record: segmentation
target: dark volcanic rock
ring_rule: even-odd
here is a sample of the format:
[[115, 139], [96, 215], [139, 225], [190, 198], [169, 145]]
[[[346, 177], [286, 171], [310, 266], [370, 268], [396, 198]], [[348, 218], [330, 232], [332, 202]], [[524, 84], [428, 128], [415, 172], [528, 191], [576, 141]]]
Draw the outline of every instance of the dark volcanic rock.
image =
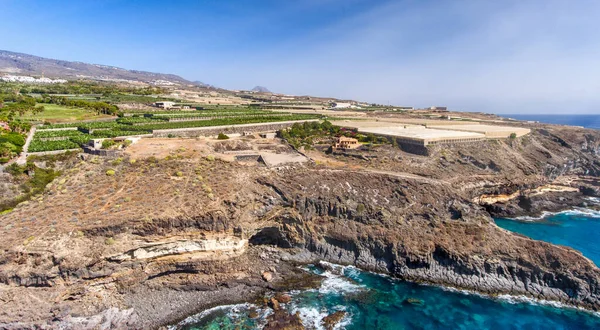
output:
[[[430, 186], [409, 180], [402, 181], [389, 177], [364, 174], [352, 176], [330, 172], [318, 177], [313, 173], [296, 173], [298, 180], [293, 182], [270, 179], [263, 182], [282, 198], [282, 204], [290, 204], [293, 211], [280, 214], [279, 236], [288, 238], [286, 245], [303, 247], [312, 253], [312, 261], [323, 260], [341, 264], [351, 264], [372, 271], [388, 273], [404, 279], [448, 285], [493, 294], [505, 293], [520, 294], [542, 299], [554, 300], [594, 309], [600, 308], [600, 272], [593, 263], [574, 250], [514, 235], [496, 227], [483, 208], [475, 206], [466, 201], [460, 202], [470, 206], [462, 211], [461, 220], [454, 220], [453, 212], [445, 206], [450, 195], [456, 202], [461, 200], [444, 186]], [[301, 254], [297, 261], [308, 262], [311, 258]], [[357, 212], [357, 205], [364, 205], [364, 212]], [[302, 188], [294, 183], [302, 181]]]

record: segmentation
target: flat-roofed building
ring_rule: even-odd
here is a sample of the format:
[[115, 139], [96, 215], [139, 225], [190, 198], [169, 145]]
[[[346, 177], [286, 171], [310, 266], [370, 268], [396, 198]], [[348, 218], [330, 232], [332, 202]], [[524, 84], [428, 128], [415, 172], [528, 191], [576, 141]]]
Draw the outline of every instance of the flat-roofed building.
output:
[[173, 108], [175, 104], [175, 102], [167, 101], [158, 101], [160, 102], [155, 102], [153, 105], [156, 107], [167, 109]]
[[443, 106], [432, 106], [428, 109], [430, 110], [435, 111], [447, 111], [447, 107]]
[[355, 129], [358, 133], [367, 134], [372, 134], [385, 137], [392, 142], [396, 143], [404, 150], [408, 152], [424, 155], [430, 154], [426, 147], [431, 145], [444, 144], [449, 145], [482, 141], [486, 139], [509, 138], [514, 134], [518, 137], [530, 133], [530, 129], [517, 127], [508, 127], [489, 125], [482, 125], [478, 123], [468, 122], [457, 122], [453, 125], [447, 125], [446, 121], [437, 120], [417, 119], [413, 120], [397, 118], [391, 119], [380, 119], [367, 121], [359, 120], [350, 120], [332, 121], [332, 125]]
[[485, 139], [485, 134], [437, 129], [431, 129], [423, 127], [415, 126], [405, 128], [403, 127], [391, 127], [372, 127], [362, 128], [358, 130], [361, 133], [371, 133], [377, 135], [395, 138], [399, 142], [424, 146], [439, 144], [446, 144], [472, 142], [481, 141]]
[[454, 120], [445, 118], [443, 119], [436, 119], [414, 118], [382, 118], [376, 119], [381, 122], [396, 123], [418, 125], [423, 125], [427, 126], [434, 125], [467, 125], [480, 124], [476, 121], [464, 120]]
[[495, 138], [509, 138], [514, 133], [516, 137], [520, 137], [528, 134], [532, 131], [527, 128], [517, 127], [486, 125], [477, 124], [469, 125], [437, 125], [427, 125], [428, 128], [441, 128], [449, 130], [468, 132], [478, 133], [483, 134], [488, 138], [494, 139]]

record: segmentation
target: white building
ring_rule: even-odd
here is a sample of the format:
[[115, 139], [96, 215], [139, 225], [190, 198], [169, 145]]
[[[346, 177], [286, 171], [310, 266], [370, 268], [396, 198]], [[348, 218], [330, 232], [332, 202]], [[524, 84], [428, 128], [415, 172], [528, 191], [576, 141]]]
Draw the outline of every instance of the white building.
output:
[[334, 102], [331, 105], [331, 109], [340, 109], [361, 108], [351, 103]]
[[175, 104], [175, 102], [167, 101], [161, 101], [159, 102], [155, 102], [154, 105], [156, 107], [167, 109], [168, 109], [172, 108]]
[[41, 78], [36, 78], [28, 76], [23, 76], [7, 75], [0, 77], [1, 82], [2, 81], [11, 82], [17, 82], [32, 83], [43, 84], [66, 83], [67, 81], [68, 80], [60, 79], [52, 79], [43, 77]]

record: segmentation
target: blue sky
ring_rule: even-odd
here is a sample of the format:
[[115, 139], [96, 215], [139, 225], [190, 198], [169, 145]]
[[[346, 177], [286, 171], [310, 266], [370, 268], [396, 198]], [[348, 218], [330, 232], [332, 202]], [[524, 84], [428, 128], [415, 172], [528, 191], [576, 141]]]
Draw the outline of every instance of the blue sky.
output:
[[345, 0], [270, 0], [126, 1], [119, 0], [61, 1], [0, 0], [0, 49], [22, 52], [46, 57], [118, 66], [125, 68], [177, 74], [189, 80], [198, 80], [228, 89], [248, 89], [260, 84], [281, 93], [317, 95], [414, 106], [445, 105], [457, 110], [507, 113], [600, 113], [600, 35], [597, 21], [600, 16], [600, 1], [590, 0], [488, 1], [482, 0], [425, 1]]

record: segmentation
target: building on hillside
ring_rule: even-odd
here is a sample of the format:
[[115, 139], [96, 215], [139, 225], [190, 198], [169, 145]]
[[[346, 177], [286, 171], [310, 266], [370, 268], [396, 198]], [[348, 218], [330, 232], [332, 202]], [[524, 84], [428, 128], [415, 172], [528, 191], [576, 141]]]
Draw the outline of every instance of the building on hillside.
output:
[[11, 129], [7, 122], [0, 121], [0, 128], [1, 130], [5, 130], [10, 131]]
[[262, 138], [268, 139], [272, 139], [276, 137], [276, 133], [274, 132], [266, 132], [264, 133], [259, 133], [259, 136]]
[[331, 103], [331, 109], [346, 109], [355, 108], [359, 108], [359, 107], [351, 103], [350, 103], [335, 102]]
[[357, 139], [342, 136], [338, 137], [337, 137], [333, 146], [334, 149], [355, 149], [359, 147], [360, 147], [360, 145]]
[[156, 102], [152, 105], [159, 108], [168, 109], [173, 108], [175, 104], [175, 102], [167, 101], [159, 101], [161, 102]]
[[428, 109], [430, 110], [435, 111], [448, 111], [447, 107], [437, 106], [432, 106]]

